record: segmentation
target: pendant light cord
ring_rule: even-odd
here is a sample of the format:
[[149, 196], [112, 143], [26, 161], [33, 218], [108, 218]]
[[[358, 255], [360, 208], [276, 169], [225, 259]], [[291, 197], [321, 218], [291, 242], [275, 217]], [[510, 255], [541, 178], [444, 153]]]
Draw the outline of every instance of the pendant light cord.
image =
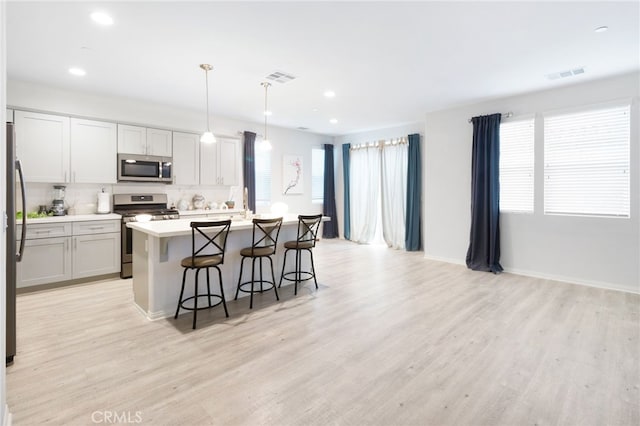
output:
[[208, 69], [205, 69], [206, 92], [207, 115], [207, 131], [210, 132], [210, 127], [209, 108], [209, 102], [208, 91], [209, 93], [208, 84]]

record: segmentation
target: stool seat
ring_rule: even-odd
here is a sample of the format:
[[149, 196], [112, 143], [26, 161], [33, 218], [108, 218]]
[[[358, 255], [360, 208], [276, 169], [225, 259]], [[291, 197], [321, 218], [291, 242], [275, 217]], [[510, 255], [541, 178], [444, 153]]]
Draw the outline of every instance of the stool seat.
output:
[[240, 251], [241, 256], [248, 257], [257, 257], [270, 256], [275, 253], [275, 248], [271, 247], [256, 247], [258, 248], [250, 247], [244, 248]]
[[314, 247], [315, 246], [314, 242], [306, 241], [302, 242], [296, 241], [288, 241], [284, 243], [284, 247], [287, 249], [309, 249]]
[[[318, 230], [322, 219], [322, 214], [317, 215], [298, 215], [298, 222], [297, 239], [293, 241], [286, 241], [284, 244], [285, 250], [281, 278], [278, 287], [282, 286], [282, 281], [285, 280], [294, 282], [294, 294], [297, 294], [297, 287], [300, 282], [313, 279], [317, 290], [318, 286], [315, 271], [312, 249], [315, 247]], [[295, 250], [295, 266], [293, 271], [289, 272], [285, 272], [287, 256], [290, 250]], [[311, 271], [302, 271], [302, 252], [307, 250], [310, 260]]]
[[223, 263], [223, 257], [220, 255], [204, 255], [202, 256], [196, 256], [195, 258], [190, 256], [186, 257], [181, 260], [181, 266], [187, 268], [203, 268], [212, 267]]

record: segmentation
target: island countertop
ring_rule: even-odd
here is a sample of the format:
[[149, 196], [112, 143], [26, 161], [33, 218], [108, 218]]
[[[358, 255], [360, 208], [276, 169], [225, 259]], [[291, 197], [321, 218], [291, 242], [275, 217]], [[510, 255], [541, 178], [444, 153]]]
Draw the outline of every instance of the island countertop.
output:
[[[183, 219], [142, 222], [132, 222], [127, 224], [128, 227], [154, 237], [162, 238], [186, 235], [191, 235], [191, 230], [190, 223], [194, 221], [205, 221], [224, 220], [230, 217], [209, 217], [211, 218]], [[238, 216], [232, 217], [231, 231], [240, 230], [251, 229], [253, 225], [252, 220], [248, 220]], [[288, 214], [283, 216], [283, 225], [290, 225], [298, 222], [298, 216], [294, 214]], [[279, 217], [273, 215], [256, 215], [255, 218], [268, 218]], [[329, 221], [330, 217], [324, 217], [322, 221]]]

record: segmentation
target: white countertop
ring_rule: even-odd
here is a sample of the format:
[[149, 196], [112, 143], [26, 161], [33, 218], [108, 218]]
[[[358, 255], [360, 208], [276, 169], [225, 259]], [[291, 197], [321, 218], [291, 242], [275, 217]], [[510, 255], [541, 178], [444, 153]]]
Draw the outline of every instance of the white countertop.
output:
[[195, 209], [193, 210], [179, 210], [180, 216], [207, 215], [227, 215], [243, 213], [243, 209]]
[[[161, 238], [191, 234], [191, 226], [190, 228], [191, 219], [186, 218], [184, 219], [142, 222], [136, 222], [128, 223], [127, 226], [133, 229], [155, 237]], [[238, 219], [232, 218], [231, 231], [238, 230], [252, 229], [253, 224], [251, 220]], [[283, 225], [290, 225], [298, 223], [298, 219], [297, 214], [288, 214], [283, 216]], [[263, 214], [254, 217], [268, 218], [276, 216]], [[323, 221], [327, 221], [331, 219], [324, 216]]]
[[[121, 220], [121, 215], [113, 213], [108, 214], [88, 214], [76, 215], [54, 216], [49, 216], [42, 218], [27, 218], [27, 224], [31, 223], [35, 224], [40, 223], [50, 223], [73, 222], [89, 221], [106, 220]], [[23, 219], [16, 219], [17, 224], [21, 224]]]

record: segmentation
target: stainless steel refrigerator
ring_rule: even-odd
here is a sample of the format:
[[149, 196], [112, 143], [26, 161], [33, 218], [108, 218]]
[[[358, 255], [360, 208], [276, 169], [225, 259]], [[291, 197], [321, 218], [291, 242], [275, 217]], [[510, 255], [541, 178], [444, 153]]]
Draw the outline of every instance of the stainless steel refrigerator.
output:
[[[22, 258], [26, 233], [26, 214], [24, 210], [25, 202], [25, 187], [21, 164], [16, 157], [14, 123], [6, 123], [7, 134], [6, 143], [7, 149], [6, 186], [6, 210], [7, 219], [6, 248], [6, 299], [7, 303], [6, 310], [6, 364], [12, 363], [16, 352], [16, 282], [17, 264]], [[23, 213], [22, 218], [22, 226], [19, 245], [17, 245], [16, 194], [18, 182]], [[15, 179], [17, 173], [19, 180]]]

